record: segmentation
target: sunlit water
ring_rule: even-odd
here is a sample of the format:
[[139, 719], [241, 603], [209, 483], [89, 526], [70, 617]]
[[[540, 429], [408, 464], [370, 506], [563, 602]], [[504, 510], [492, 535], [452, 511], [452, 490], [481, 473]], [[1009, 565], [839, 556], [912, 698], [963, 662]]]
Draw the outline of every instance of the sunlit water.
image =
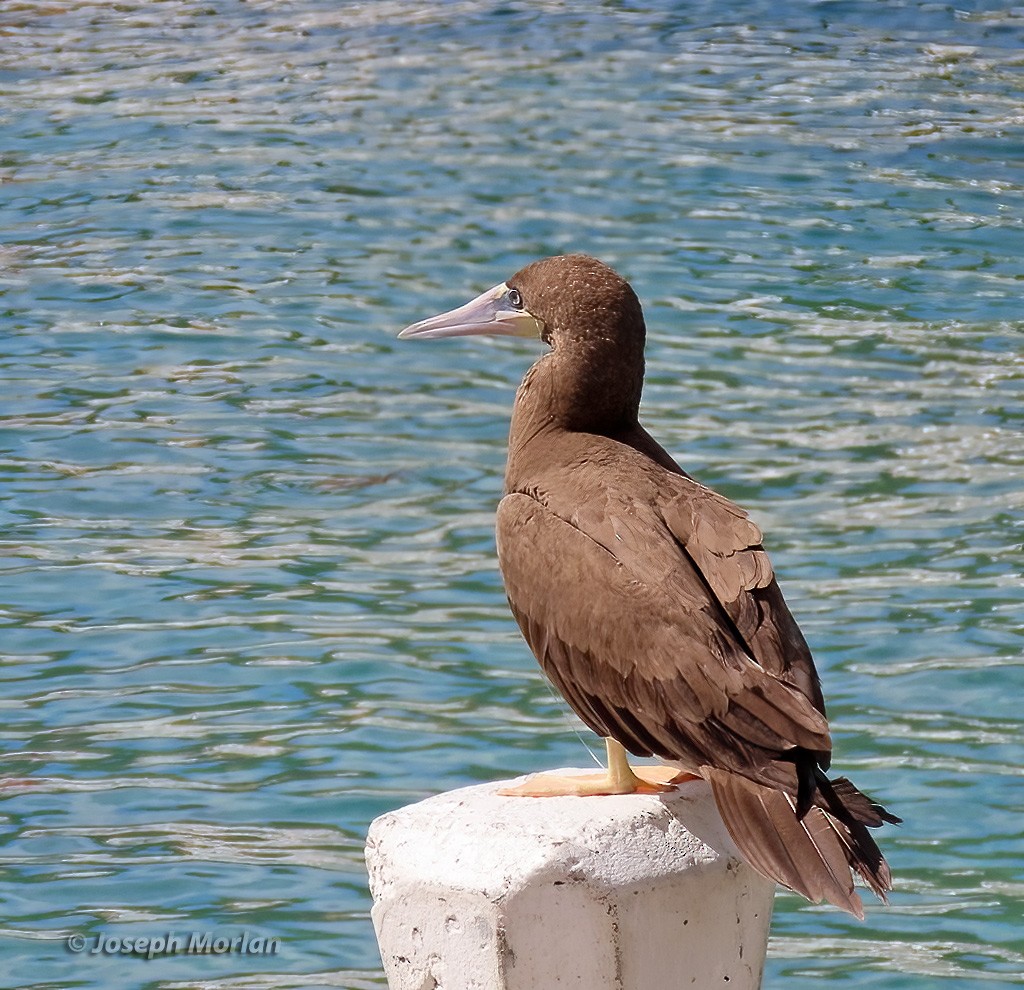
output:
[[[1022, 478], [1020, 321], [1024, 235], [1024, 12], [1005, 4], [858, 3], [290, 2], [13, 3], [0, 4], [0, 333], [3, 495], [3, 733], [0, 985], [29, 988], [381, 988], [361, 845], [372, 817], [434, 792], [518, 772], [590, 760], [563, 705], [550, 694], [507, 613], [494, 560], [492, 525], [513, 388], [538, 350], [523, 342], [396, 343], [399, 327], [462, 301], [539, 256], [572, 249], [593, 252], [629, 275], [646, 305], [651, 335], [644, 421], [690, 471], [753, 510], [823, 673], [841, 768], [907, 820], [881, 838], [898, 880], [891, 908], [871, 907], [867, 923], [779, 895], [766, 987], [988, 988], [1024, 980], [1024, 884], [1020, 536]], [[244, 931], [281, 940], [277, 955], [133, 957], [68, 953], [65, 938]]]

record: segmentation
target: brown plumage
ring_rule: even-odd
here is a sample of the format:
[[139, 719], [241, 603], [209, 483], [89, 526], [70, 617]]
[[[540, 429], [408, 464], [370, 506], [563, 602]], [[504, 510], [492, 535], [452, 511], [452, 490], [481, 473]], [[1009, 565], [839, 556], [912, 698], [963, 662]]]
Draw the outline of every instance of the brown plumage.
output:
[[743, 857], [758, 872], [817, 901], [822, 899], [863, 918], [850, 870], [856, 871], [883, 901], [892, 884], [889, 868], [867, 829], [897, 820], [843, 779], [827, 780], [831, 743], [819, 681], [806, 643], [782, 596], [757, 527], [743, 510], [688, 476], [639, 424], [638, 412], [644, 372], [645, 327], [640, 305], [629, 284], [604, 264], [581, 254], [537, 261], [460, 309], [409, 327], [402, 336], [448, 336], [474, 333], [537, 334], [552, 347], [527, 373], [515, 398], [503, 499], [497, 510], [497, 552], [511, 610], [543, 670], [582, 720], [599, 735], [614, 738], [633, 754], [672, 760], [708, 780], [724, 822]]

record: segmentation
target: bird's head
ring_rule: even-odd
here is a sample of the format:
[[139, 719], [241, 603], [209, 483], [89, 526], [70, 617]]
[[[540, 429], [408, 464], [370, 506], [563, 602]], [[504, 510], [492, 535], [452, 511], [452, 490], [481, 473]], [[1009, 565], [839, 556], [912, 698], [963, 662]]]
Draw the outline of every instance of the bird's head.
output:
[[469, 335], [496, 335], [540, 338], [554, 348], [604, 340], [631, 349], [643, 345], [644, 325], [640, 304], [629, 283], [609, 267], [596, 259], [581, 253], [546, 258], [527, 265], [506, 281], [494, 286], [461, 307], [413, 324], [400, 332], [399, 337], [405, 339], [435, 338]]
[[398, 334], [403, 339], [436, 338], [469, 335], [497, 335], [541, 338], [554, 352], [542, 362], [557, 392], [557, 405], [566, 423], [594, 418], [594, 424], [635, 420], [643, 378], [645, 329], [640, 303], [628, 282], [602, 262], [580, 253], [547, 258], [530, 264], [461, 307], [411, 325]]

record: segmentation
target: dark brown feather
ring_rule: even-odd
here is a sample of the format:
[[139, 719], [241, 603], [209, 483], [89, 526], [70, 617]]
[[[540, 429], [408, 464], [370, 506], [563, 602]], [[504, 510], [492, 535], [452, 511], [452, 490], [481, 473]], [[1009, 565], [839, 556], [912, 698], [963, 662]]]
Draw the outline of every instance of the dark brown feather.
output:
[[748, 863], [764, 875], [802, 894], [814, 903], [824, 900], [863, 919], [863, 904], [854, 889], [850, 869], [858, 867], [859, 858], [846, 827], [820, 807], [813, 807], [802, 819], [798, 819], [792, 799], [786, 793], [753, 782], [742, 776], [709, 767], [705, 774], [711, 784], [716, 803], [732, 838]]
[[[829, 744], [825, 719], [797, 689], [767, 674], [722, 627], [701, 579], [653, 512], [640, 503], [610, 511], [605, 493], [604, 513], [591, 512], [594, 504], [573, 498], [577, 511], [570, 522], [553, 509], [559, 494], [549, 494], [547, 508], [532, 496], [514, 492], [501, 501], [497, 521], [498, 554], [510, 604], [524, 634], [547, 673], [585, 721], [599, 734], [615, 736], [636, 754], [720, 764], [750, 774], [788, 749], [828, 750]], [[625, 712], [642, 721], [646, 731], [639, 733]], [[581, 466], [577, 472], [582, 480], [591, 472]]]

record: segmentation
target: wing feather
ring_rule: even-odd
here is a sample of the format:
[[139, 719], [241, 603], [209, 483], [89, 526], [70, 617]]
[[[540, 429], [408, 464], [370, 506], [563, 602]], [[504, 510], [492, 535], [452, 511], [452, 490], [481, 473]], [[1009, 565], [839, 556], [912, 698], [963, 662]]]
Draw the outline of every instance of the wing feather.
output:
[[699, 570], [722, 608], [734, 625], [749, 654], [766, 670], [801, 691], [823, 715], [825, 708], [819, 680], [806, 642], [783, 598], [767, 553], [763, 548], [761, 531], [748, 517], [746, 512], [719, 494], [690, 479], [672, 478], [674, 494], [665, 504], [661, 513], [669, 529]]
[[498, 512], [498, 552], [510, 605], [524, 635], [548, 676], [581, 718], [597, 733], [614, 736], [637, 755], [656, 755], [697, 765], [708, 763], [750, 774], [793, 747], [827, 751], [830, 745], [826, 720], [799, 690], [766, 672], [722, 626], [719, 603], [707, 592], [706, 583], [656, 514], [645, 518], [640, 507], [618, 506], [616, 511], [600, 512], [592, 500], [583, 500], [571, 521], [560, 517], [531, 496], [514, 492], [503, 499]]

